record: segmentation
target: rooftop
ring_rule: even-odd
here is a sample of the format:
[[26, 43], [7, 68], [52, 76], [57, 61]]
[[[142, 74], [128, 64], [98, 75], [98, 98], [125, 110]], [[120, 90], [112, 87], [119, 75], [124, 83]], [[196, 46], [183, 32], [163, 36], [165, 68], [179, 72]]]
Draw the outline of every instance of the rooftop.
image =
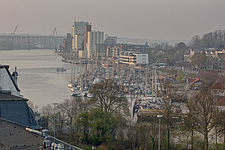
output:
[[11, 93], [5, 93], [7, 92], [0, 91], [0, 101], [28, 101], [28, 99], [16, 96], [9, 94]]
[[220, 89], [225, 90], [225, 88], [221, 83], [217, 81], [216, 84], [215, 82], [211, 88], [214, 89]]
[[26, 127], [22, 126], [7, 120], [0, 118], [0, 139], [0, 149], [3, 150], [9, 150], [7, 149], [16, 150], [34, 150], [39, 149], [41, 142], [39, 141], [44, 140], [40, 136], [30, 132], [26, 131]]

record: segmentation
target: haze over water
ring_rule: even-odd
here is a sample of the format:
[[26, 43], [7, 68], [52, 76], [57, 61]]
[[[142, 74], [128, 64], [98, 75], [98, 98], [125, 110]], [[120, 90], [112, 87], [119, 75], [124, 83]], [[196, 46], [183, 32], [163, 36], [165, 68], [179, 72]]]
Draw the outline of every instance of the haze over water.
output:
[[[2, 65], [9, 65], [11, 74], [14, 70], [16, 65], [19, 74], [18, 81], [19, 89], [21, 90], [21, 94], [26, 98], [27, 98], [32, 102], [39, 107], [39, 108], [48, 104], [52, 104], [54, 102], [61, 102], [66, 99], [70, 98], [70, 92], [67, 85], [71, 77], [71, 68], [70, 64], [63, 63], [60, 56], [56, 55], [53, 50], [10, 50], [4, 51], [0, 50], [0, 60]], [[64, 72], [57, 72], [56, 69], [60, 67], [64, 67], [68, 70]]]

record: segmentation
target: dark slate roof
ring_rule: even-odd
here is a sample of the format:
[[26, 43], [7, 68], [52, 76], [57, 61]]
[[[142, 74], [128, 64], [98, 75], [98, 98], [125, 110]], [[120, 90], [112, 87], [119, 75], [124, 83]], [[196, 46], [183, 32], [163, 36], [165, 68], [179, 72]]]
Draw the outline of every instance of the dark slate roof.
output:
[[41, 145], [40, 145], [43, 138], [40, 136], [36, 134], [26, 131], [26, 127], [24, 126], [19, 125], [13, 122], [0, 118], [0, 139], [0, 149], [3, 150], [38, 150]]
[[0, 101], [28, 101], [28, 99], [16, 96], [10, 94], [2, 91], [0, 91]]

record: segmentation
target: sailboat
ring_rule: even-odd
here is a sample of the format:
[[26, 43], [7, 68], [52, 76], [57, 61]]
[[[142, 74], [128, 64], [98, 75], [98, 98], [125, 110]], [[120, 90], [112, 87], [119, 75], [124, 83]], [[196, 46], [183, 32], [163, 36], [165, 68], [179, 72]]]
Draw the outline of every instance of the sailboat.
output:
[[[77, 86], [76, 81], [76, 76], [75, 78], [76, 70], [75, 65], [73, 62], [71, 65], [71, 79], [69, 83], [68, 84], [68, 88], [71, 88], [69, 89], [76, 87]], [[74, 63], [74, 60], [73, 61]]]
[[[71, 87], [71, 93], [72, 91], [71, 96], [79, 97], [82, 96], [82, 92], [81, 91], [82, 87], [80, 85], [79, 77], [77, 77], [77, 74], [75, 65], [73, 62], [73, 66], [74, 66], [71, 72], [72, 72], [71, 75], [71, 79], [72, 83], [70, 83], [67, 85]], [[80, 72], [79, 70], [78, 72]]]
[[72, 67], [71, 72], [71, 79], [69, 83], [68, 84], [68, 88], [73, 88], [74, 86], [74, 71], [75, 67]]

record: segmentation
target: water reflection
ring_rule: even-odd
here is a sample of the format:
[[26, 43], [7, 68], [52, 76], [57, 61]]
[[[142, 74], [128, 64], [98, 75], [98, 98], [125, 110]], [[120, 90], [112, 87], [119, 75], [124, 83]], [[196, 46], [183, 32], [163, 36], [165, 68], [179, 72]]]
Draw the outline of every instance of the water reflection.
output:
[[[35, 104], [41, 107], [45, 105], [50, 104], [54, 102], [61, 102], [65, 99], [70, 98], [70, 92], [67, 87], [68, 82], [71, 77], [71, 65], [62, 62], [60, 57], [55, 54], [53, 50], [13, 50], [11, 51], [0, 51], [0, 64], [10, 65], [10, 71], [13, 71], [15, 66], [18, 68], [19, 78], [18, 82], [21, 93], [23, 95]], [[57, 72], [56, 69], [60, 67], [64, 67], [67, 71], [63, 72]]]

